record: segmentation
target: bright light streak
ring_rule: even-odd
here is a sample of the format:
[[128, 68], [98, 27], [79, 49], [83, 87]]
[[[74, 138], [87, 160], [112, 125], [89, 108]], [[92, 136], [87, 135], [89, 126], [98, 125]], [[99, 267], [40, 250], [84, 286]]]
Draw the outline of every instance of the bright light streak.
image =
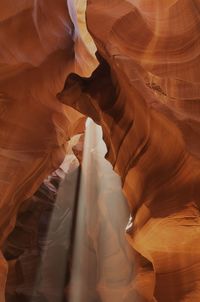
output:
[[133, 268], [127, 255], [129, 251], [129, 247], [125, 240], [124, 235], [125, 224], [128, 222], [128, 209], [121, 191], [121, 183], [119, 177], [114, 173], [111, 165], [104, 158], [106, 151], [106, 147], [102, 139], [102, 132], [101, 127], [96, 125], [91, 119], [87, 119], [82, 168], [78, 208], [72, 271], [72, 276], [70, 284], [70, 302], [91, 302], [96, 301], [111, 302], [109, 301], [121, 302], [125, 293], [126, 287], [130, 280]]
[[[102, 132], [101, 127], [96, 125], [90, 118], [86, 123], [86, 131], [84, 145], [84, 150], [81, 174], [74, 243], [73, 250], [73, 258], [70, 282], [66, 291], [67, 301], [74, 302], [111, 302], [109, 301], [121, 302], [125, 293], [133, 278], [133, 262], [130, 256], [132, 251], [125, 239], [124, 232], [129, 214], [127, 205], [122, 194], [120, 178], [114, 173], [111, 165], [105, 159], [106, 147], [102, 139]], [[70, 233], [71, 229], [73, 204], [75, 197], [77, 174], [67, 174], [65, 181], [61, 183], [54, 209], [51, 215], [47, 234], [44, 240], [41, 263], [38, 269], [37, 278], [35, 284], [35, 293], [32, 301], [35, 301], [35, 297], [45, 296], [49, 302], [63, 302], [63, 291], [66, 281], [66, 271], [69, 248], [71, 241]]]

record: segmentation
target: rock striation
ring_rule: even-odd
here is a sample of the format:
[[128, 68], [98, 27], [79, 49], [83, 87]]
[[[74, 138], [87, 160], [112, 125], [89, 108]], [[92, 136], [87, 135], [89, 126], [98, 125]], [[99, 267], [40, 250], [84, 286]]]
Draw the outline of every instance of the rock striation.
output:
[[[98, 247], [103, 241], [99, 232], [92, 232], [96, 225], [90, 216], [87, 234], [87, 250], [99, 269], [101, 281], [90, 297], [107, 302], [111, 300], [110, 281], [118, 279], [111, 274], [114, 270], [113, 247], [119, 248], [117, 255], [121, 259], [127, 273], [126, 291], [123, 286], [117, 298], [129, 302], [134, 298], [139, 301], [178, 302], [198, 302], [200, 294], [200, 255], [199, 236], [200, 214], [199, 210], [200, 182], [200, 83], [199, 78], [200, 4], [198, 0], [88, 0], [86, 10], [87, 26], [90, 36], [85, 27], [84, 15], [86, 2], [82, 0], [66, 0], [23, 0], [15, 1], [1, 0], [0, 9], [0, 162], [0, 302], [5, 302], [5, 288], [9, 299], [15, 299], [16, 289], [20, 295], [17, 299], [25, 299], [34, 278], [30, 271], [38, 266], [38, 254], [32, 253], [38, 240], [41, 211], [48, 212], [50, 204], [43, 208], [40, 201], [36, 204], [34, 199], [43, 180], [59, 167], [67, 152], [69, 138], [84, 130], [85, 116], [90, 117], [102, 127], [104, 140], [107, 147], [106, 158], [120, 176], [131, 214], [126, 230], [126, 236], [135, 254], [135, 275], [132, 280], [132, 257], [128, 260], [120, 248], [122, 240], [121, 233], [116, 236], [115, 218], [108, 226], [109, 236], [114, 238], [108, 250], [99, 251]], [[43, 277], [40, 289], [43, 300], [53, 302], [58, 299], [56, 281], [52, 273], [56, 263], [49, 264], [55, 255], [55, 250], [46, 242], [45, 254], [49, 262], [43, 262], [42, 271]], [[98, 200], [95, 215], [101, 213], [97, 227], [103, 229], [110, 218], [108, 197], [102, 196], [103, 203]], [[92, 55], [95, 49], [99, 66]], [[23, 225], [31, 221], [32, 228]], [[103, 262], [103, 274], [98, 262]], [[68, 299], [68, 287], [66, 287], [66, 296]], [[88, 289], [86, 296], [92, 294]], [[44, 217], [43, 228], [47, 221]], [[80, 266], [85, 270], [83, 261]], [[57, 280], [61, 278], [58, 271]], [[23, 253], [29, 248], [29, 253]]]
[[[62, 89], [67, 74], [77, 71], [85, 75], [90, 72], [93, 60], [80, 37], [73, 2], [61, 0], [56, 1], [46, 0], [42, 1], [24, 0], [14, 2], [2, 0], [0, 4], [0, 39], [1, 43], [0, 56], [0, 185], [0, 249], [4, 244], [5, 240], [15, 226], [16, 216], [22, 204], [31, 197], [49, 174], [59, 167], [64, 158], [67, 151], [67, 142], [70, 137], [84, 130], [85, 118], [73, 109], [62, 105], [56, 98], [56, 94]], [[1, 253], [0, 256], [0, 301], [4, 302], [4, 292], [7, 269], [7, 264]]]
[[83, 78], [74, 74], [70, 75], [66, 81], [64, 91], [57, 96], [64, 103], [91, 117], [94, 121], [102, 126], [104, 139], [108, 149], [106, 156], [122, 179], [123, 189], [128, 201], [132, 213], [127, 232], [127, 238], [133, 248], [144, 258], [140, 260], [142, 274], [139, 273], [127, 297], [136, 293], [142, 301], [197, 301], [199, 296], [199, 268], [200, 256], [198, 239], [199, 235], [199, 186], [200, 182], [199, 141], [199, 119], [200, 115], [199, 88], [199, 11], [200, 5], [198, 1], [142, 1], [138, 0], [123, 1], [117, 0], [107, 1], [89, 0], [86, 12], [88, 29], [96, 44], [99, 65], [90, 78]]

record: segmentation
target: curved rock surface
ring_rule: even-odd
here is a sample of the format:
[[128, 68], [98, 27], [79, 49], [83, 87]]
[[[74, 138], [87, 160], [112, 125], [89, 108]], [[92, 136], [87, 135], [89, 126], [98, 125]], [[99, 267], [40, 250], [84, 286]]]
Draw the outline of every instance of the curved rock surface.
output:
[[[73, 107], [94, 119], [94, 121], [102, 126], [104, 139], [108, 148], [106, 156], [122, 179], [124, 191], [133, 214], [127, 229], [127, 238], [134, 249], [146, 259], [140, 266], [147, 269], [141, 280], [135, 283], [127, 298], [137, 292], [142, 301], [198, 301], [200, 280], [199, 276], [200, 248], [198, 241], [199, 235], [199, 186], [200, 182], [199, 121], [200, 114], [199, 87], [199, 13], [200, 5], [199, 1], [148, 1], [136, 0], [124, 1], [89, 0], [87, 8], [87, 25], [97, 47], [100, 65], [89, 78], [82, 78], [74, 74], [67, 78], [64, 91], [57, 97], [64, 103]], [[151, 285], [145, 288], [141, 286], [151, 273]]]
[[[59, 167], [67, 151], [67, 140], [73, 135], [83, 130], [84, 126], [84, 117], [73, 109], [64, 106], [57, 101], [56, 94], [62, 89], [67, 74], [73, 71], [86, 75], [90, 72], [93, 61], [80, 37], [73, 2], [62, 0], [55, 1], [47, 0], [38, 1], [30, 0], [8, 1], [2, 0], [0, 4], [0, 40], [1, 44], [0, 55], [0, 183], [0, 248], [14, 227], [17, 213], [22, 203], [32, 196], [47, 175]], [[4, 301], [4, 289], [7, 265], [4, 259], [0, 255], [0, 301]]]
[[[104, 139], [108, 150], [106, 157], [112, 164], [116, 172], [121, 176], [123, 189], [129, 203], [131, 215], [127, 230], [127, 238], [136, 253], [137, 275], [123, 297], [123, 302], [129, 302], [133, 297], [140, 301], [179, 302], [198, 302], [200, 294], [200, 251], [199, 240], [200, 152], [199, 128], [200, 108], [199, 58], [200, 24], [199, 18], [200, 4], [198, 0], [87, 0], [87, 21], [88, 29], [96, 45], [99, 65], [90, 78], [80, 77], [87, 76], [95, 65], [94, 59], [81, 39], [78, 29], [84, 15], [83, 0], [77, 0], [78, 18], [72, 1], [30, 0], [9, 1], [2, 0], [0, 4], [0, 126], [0, 248], [4, 245], [6, 239], [14, 227], [17, 213], [24, 202], [32, 196], [47, 175], [58, 167], [66, 154], [68, 138], [83, 129], [84, 119], [83, 114], [91, 117], [94, 121], [102, 126]], [[0, 251], [0, 302], [6, 301], [4, 295], [8, 265]], [[95, 48], [85, 29], [81, 26], [81, 34], [91, 50]], [[63, 92], [59, 95], [60, 103], [55, 95], [63, 88], [65, 79], [70, 73]], [[9, 267], [11, 273], [16, 263], [11, 261]], [[108, 213], [101, 208], [104, 218]], [[99, 296], [104, 297], [102, 289]], [[12, 274], [8, 278], [15, 278]]]

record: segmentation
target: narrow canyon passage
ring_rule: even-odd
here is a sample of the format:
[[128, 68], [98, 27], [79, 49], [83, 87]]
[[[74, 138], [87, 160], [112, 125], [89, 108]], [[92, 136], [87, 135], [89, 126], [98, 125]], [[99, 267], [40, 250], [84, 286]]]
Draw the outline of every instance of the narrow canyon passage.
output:
[[[6, 302], [26, 301], [33, 302], [61, 302], [65, 301], [74, 302], [105, 302], [113, 300], [117, 302], [122, 301], [131, 285], [135, 275], [134, 252], [125, 239], [125, 228], [129, 215], [129, 211], [120, 187], [120, 178], [114, 173], [110, 164], [104, 158], [106, 148], [102, 138], [102, 130], [92, 120], [88, 119], [86, 125], [81, 173], [79, 163], [73, 155], [64, 161], [60, 168], [53, 173], [36, 193], [30, 203], [21, 212], [18, 217], [16, 227], [9, 237], [5, 245], [4, 254], [9, 264], [9, 271], [6, 292]], [[74, 209], [76, 203], [78, 208]]]
[[70, 283], [71, 291], [69, 302], [93, 301], [106, 302], [113, 301], [122, 302], [134, 278], [135, 271], [134, 256], [133, 251], [128, 244], [125, 238], [125, 227], [127, 223], [129, 215], [128, 207], [121, 190], [120, 179], [113, 171], [111, 165], [105, 160], [104, 156], [106, 152], [105, 144], [102, 139], [102, 132], [101, 127], [96, 125], [90, 118], [86, 123], [86, 129], [81, 177], [76, 230], [72, 270], [72, 278]]
[[200, 82], [200, 0], [0, 0], [0, 302], [200, 302]]

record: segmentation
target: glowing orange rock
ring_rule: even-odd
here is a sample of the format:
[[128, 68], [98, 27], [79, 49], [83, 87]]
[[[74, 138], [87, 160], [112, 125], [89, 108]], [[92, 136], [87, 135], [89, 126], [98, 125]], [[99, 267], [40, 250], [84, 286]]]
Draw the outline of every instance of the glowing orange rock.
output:
[[[130, 243], [146, 260], [146, 273], [140, 274], [139, 281], [133, 283], [132, 295], [136, 290], [144, 301], [197, 301], [199, 296], [199, 277], [200, 247], [198, 242], [199, 232], [199, 186], [200, 182], [199, 141], [199, 115], [200, 109], [199, 96], [199, 29], [199, 5], [194, 1], [163, 1], [159, 6], [157, 1], [151, 1], [151, 8], [147, 1], [121, 1], [117, 0], [109, 1], [89, 0], [87, 10], [88, 28], [95, 42], [99, 53], [100, 65], [89, 80], [73, 75], [66, 81], [65, 90], [58, 96], [63, 102], [90, 116], [102, 126], [104, 138], [108, 148], [107, 158], [122, 178], [124, 191], [130, 204], [133, 220], [127, 236]], [[150, 274], [155, 276], [146, 288], [142, 286]]]
[[[58, 167], [66, 154], [67, 140], [74, 134], [83, 130], [84, 124], [84, 117], [71, 108], [67, 108], [57, 101], [56, 95], [62, 88], [66, 75], [75, 70], [84, 74], [90, 71], [91, 58], [79, 36], [74, 8], [72, 1], [59, 0], [55, 2], [50, 0], [44, 1], [22, 0], [15, 3], [2, 0], [0, 6], [0, 38], [1, 44], [0, 57], [0, 168], [0, 246], [14, 227], [16, 215], [21, 204], [31, 196], [49, 173]], [[0, 302], [4, 301], [4, 289], [6, 264], [3, 257], [0, 264], [0, 282], [1, 286], [0, 295]]]

